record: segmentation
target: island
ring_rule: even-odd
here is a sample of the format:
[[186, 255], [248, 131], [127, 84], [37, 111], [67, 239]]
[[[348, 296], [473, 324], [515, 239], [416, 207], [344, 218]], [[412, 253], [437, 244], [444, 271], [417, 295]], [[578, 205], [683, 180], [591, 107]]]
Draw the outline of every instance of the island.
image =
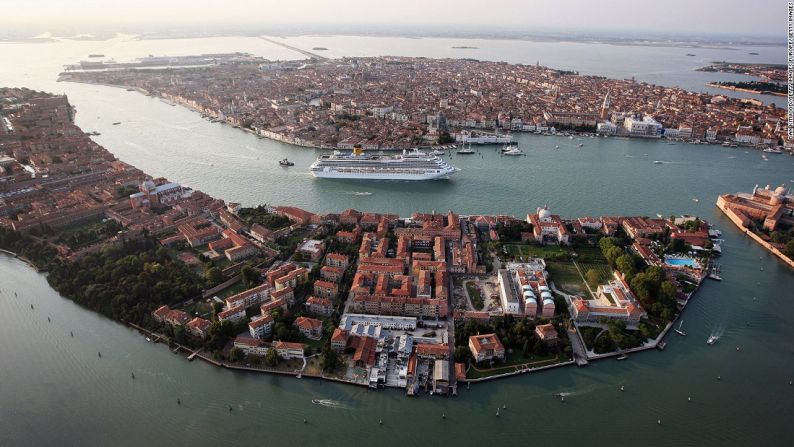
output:
[[178, 64], [160, 67], [137, 63], [105, 70], [70, 68], [59, 76], [62, 81], [100, 84], [132, 89], [191, 109], [211, 120], [224, 122], [262, 137], [310, 148], [350, 150], [359, 143], [365, 150], [402, 150], [454, 143], [492, 143], [512, 132], [526, 132], [549, 135], [565, 133], [641, 138], [663, 138], [709, 144], [735, 144], [762, 148], [783, 145], [785, 126], [768, 125], [785, 121], [785, 109], [752, 99], [739, 99], [641, 83], [631, 79], [610, 79], [540, 66], [462, 59], [442, 59], [399, 57], [381, 57], [269, 61], [255, 56], [234, 54], [194, 68], [181, 64], [202, 62], [201, 56], [187, 57]]
[[611, 357], [625, 359], [632, 352], [665, 347], [663, 339], [705, 278], [719, 278], [714, 258], [722, 251], [708, 222], [693, 216], [612, 216], [563, 218], [544, 205], [521, 216], [415, 212], [409, 217], [350, 209], [321, 214], [286, 205], [246, 207], [226, 202], [164, 178], [154, 178], [115, 157], [74, 124], [74, 110], [65, 97], [20, 88], [2, 88], [0, 98], [0, 248], [45, 272], [52, 288], [78, 304], [139, 330], [150, 342], [167, 344], [172, 351], [225, 368], [324, 379], [372, 388], [396, 387], [409, 394], [455, 395], [459, 386]]
[[720, 62], [713, 62], [709, 65], [704, 67], [698, 68], [697, 71], [730, 73], [756, 77], [766, 80], [778, 82], [784, 82], [787, 78], [787, 67], [783, 64], [738, 63], [722, 61]]
[[753, 81], [735, 82], [716, 82], [708, 83], [707, 86], [737, 91], [759, 94], [764, 94], [782, 96], [788, 96], [788, 90], [785, 84], [774, 82]]
[[762, 189], [757, 184], [750, 193], [727, 194], [719, 196], [717, 203], [718, 208], [742, 231], [780, 259], [790, 267], [794, 267], [794, 194], [783, 185], [773, 188], [768, 185]]

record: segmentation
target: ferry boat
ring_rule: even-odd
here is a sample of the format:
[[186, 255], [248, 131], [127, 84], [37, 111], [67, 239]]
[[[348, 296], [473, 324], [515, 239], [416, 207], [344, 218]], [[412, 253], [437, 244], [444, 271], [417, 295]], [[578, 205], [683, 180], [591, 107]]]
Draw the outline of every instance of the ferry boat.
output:
[[460, 170], [443, 161], [441, 158], [427, 154], [416, 149], [412, 151], [405, 151], [400, 155], [393, 156], [365, 154], [360, 146], [356, 145], [351, 154], [346, 154], [336, 151], [330, 155], [321, 155], [310, 167], [310, 172], [314, 177], [326, 178], [370, 180], [406, 180], [410, 181], [444, 179], [448, 178]]

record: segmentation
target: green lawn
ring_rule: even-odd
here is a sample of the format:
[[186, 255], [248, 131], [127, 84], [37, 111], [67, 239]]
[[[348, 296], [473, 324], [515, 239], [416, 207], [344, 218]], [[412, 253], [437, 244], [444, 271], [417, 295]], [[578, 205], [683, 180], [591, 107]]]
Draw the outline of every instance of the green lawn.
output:
[[573, 248], [573, 252], [577, 254], [576, 255], [577, 262], [584, 263], [595, 263], [606, 262], [602, 252], [599, 247], [595, 246], [582, 246], [580, 247]]
[[526, 258], [534, 257], [547, 258], [556, 258], [567, 259], [570, 255], [570, 251], [565, 247], [553, 245], [516, 244], [506, 244], [502, 246], [505, 252], [506, 251], [508, 256], [515, 257], [519, 257], [520, 256]]
[[[578, 263], [582, 273], [585, 275], [585, 280], [587, 277], [586, 275], [588, 270], [592, 269], [598, 272], [600, 279], [599, 284], [605, 283], [613, 278], [613, 271], [609, 265], [605, 262], [601, 263]], [[595, 290], [596, 286], [590, 285]]]
[[224, 299], [235, 294], [245, 291], [248, 288], [244, 285], [243, 281], [240, 281], [222, 290], [216, 294], [219, 298]]
[[467, 281], [465, 284], [468, 294], [471, 300], [472, 304], [476, 310], [482, 310], [484, 303], [481, 291], [479, 287], [475, 283], [471, 281]]
[[575, 294], [584, 295], [588, 294], [588, 290], [584, 281], [575, 266], [570, 262], [560, 262], [552, 261], [547, 263], [547, 271], [551, 274], [551, 279], [555, 284], [557, 288], [571, 294]]
[[512, 355], [508, 354], [505, 363], [498, 364], [493, 368], [479, 368], [471, 367], [467, 373], [467, 377], [472, 379], [488, 377], [515, 371], [519, 368], [525, 366], [532, 368], [550, 365], [567, 361], [570, 359], [563, 353], [553, 354], [543, 356], [534, 356], [527, 358], [520, 355]]

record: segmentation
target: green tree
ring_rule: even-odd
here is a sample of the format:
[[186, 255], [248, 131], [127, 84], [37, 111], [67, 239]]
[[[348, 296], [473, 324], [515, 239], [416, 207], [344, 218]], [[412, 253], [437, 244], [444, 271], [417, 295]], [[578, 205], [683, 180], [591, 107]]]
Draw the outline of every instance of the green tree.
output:
[[619, 246], [611, 246], [605, 251], [604, 255], [607, 261], [610, 265], [614, 267], [618, 258], [625, 253], [623, 251]]
[[324, 371], [333, 372], [342, 364], [339, 354], [333, 349], [329, 345], [325, 345], [322, 350], [321, 357], [321, 367]]
[[238, 362], [244, 359], [245, 358], [245, 354], [244, 353], [240, 348], [236, 347], [232, 348], [229, 354], [229, 361], [235, 363], [233, 362]]
[[794, 240], [790, 240], [786, 245], [784, 250], [784, 254], [790, 258], [794, 258]]
[[636, 272], [634, 258], [629, 254], [624, 254], [619, 257], [615, 260], [616, 267], [620, 272], [624, 274], [629, 282]]
[[677, 290], [673, 282], [669, 281], [663, 281], [660, 287], [659, 292], [659, 297], [660, 301], [664, 302], [668, 302], [675, 299], [676, 294]]
[[587, 270], [585, 275], [588, 283], [593, 287], [596, 287], [601, 281], [601, 276], [597, 270], [591, 268]]
[[251, 288], [259, 284], [261, 279], [258, 271], [249, 265], [245, 265], [241, 270], [241, 275], [243, 284], [248, 288]]
[[440, 134], [438, 138], [438, 144], [450, 144], [455, 142], [454, 136], [453, 138], [450, 134], [450, 133], [445, 131]]
[[212, 267], [206, 271], [205, 276], [209, 284], [214, 286], [220, 284], [224, 279], [222, 272], [218, 267]]
[[467, 346], [456, 346], [454, 351], [455, 361], [457, 362], [466, 363], [470, 360], [471, 356], [470, 351]]
[[276, 366], [278, 364], [279, 358], [277, 351], [273, 348], [270, 348], [267, 352], [265, 357], [264, 360], [265, 365], [272, 367]]

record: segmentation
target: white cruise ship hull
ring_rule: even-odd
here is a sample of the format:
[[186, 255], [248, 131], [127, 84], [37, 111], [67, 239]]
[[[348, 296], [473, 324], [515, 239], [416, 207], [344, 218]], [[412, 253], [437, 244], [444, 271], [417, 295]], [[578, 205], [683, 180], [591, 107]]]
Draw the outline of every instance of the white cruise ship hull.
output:
[[365, 155], [360, 152], [347, 155], [335, 151], [333, 155], [321, 155], [310, 167], [310, 172], [314, 177], [321, 178], [356, 180], [411, 181], [420, 181], [446, 179], [459, 170], [444, 162], [441, 158], [423, 153], [417, 150], [410, 152], [404, 151], [402, 155], [395, 156], [375, 155]]
[[311, 171], [313, 177], [322, 178], [358, 180], [385, 180], [408, 181], [442, 180], [448, 178], [457, 171], [434, 173], [420, 173], [416, 174], [412, 173], [387, 172], [379, 173], [357, 173], [341, 172], [334, 170], [326, 171]]

